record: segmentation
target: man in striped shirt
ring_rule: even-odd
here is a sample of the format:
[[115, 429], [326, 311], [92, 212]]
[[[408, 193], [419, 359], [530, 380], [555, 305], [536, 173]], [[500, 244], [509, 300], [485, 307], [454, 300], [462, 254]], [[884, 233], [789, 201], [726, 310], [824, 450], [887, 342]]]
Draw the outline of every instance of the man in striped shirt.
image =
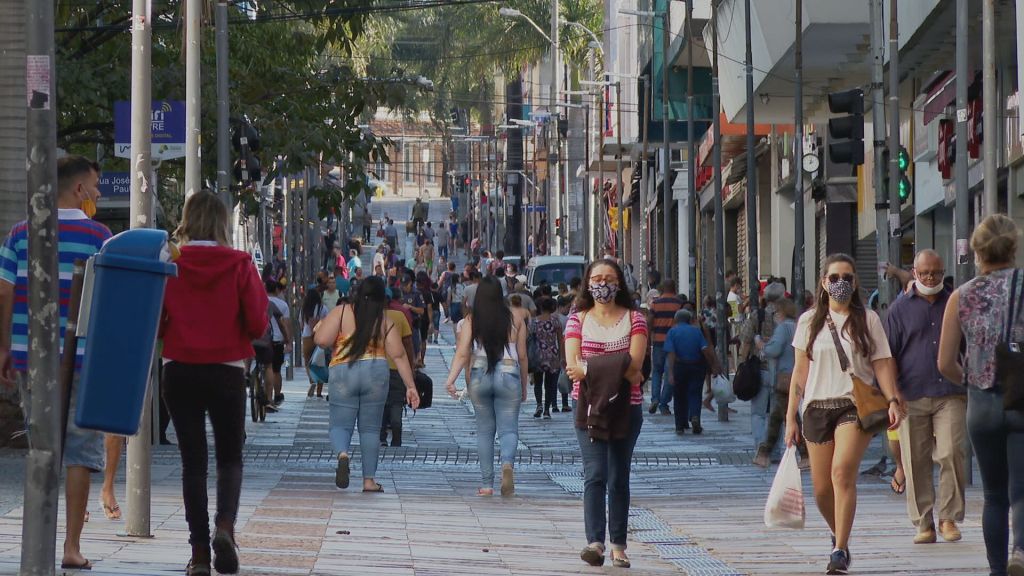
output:
[[[84, 260], [96, 253], [111, 234], [107, 227], [90, 219], [96, 209], [95, 202], [100, 194], [98, 188], [99, 166], [80, 156], [68, 156], [58, 160], [58, 224], [60, 340], [62, 345], [67, 322], [74, 262], [79, 259]], [[5, 385], [18, 384], [27, 423], [31, 404], [26, 375], [28, 368], [28, 228], [26, 220], [14, 226], [0, 250], [0, 380]], [[104, 439], [102, 433], [78, 428], [73, 419], [78, 374], [83, 358], [85, 340], [79, 338], [63, 456], [63, 463], [66, 468], [65, 491], [67, 514], [67, 525], [61, 569], [90, 569], [91, 565], [80, 551], [80, 538], [85, 520], [90, 486], [90, 473], [104, 470]]]
[[665, 279], [660, 286], [660, 296], [652, 301], [650, 307], [650, 320], [652, 351], [651, 399], [649, 413], [654, 414], [660, 407], [661, 413], [667, 415], [671, 414], [669, 407], [673, 397], [673, 388], [668, 385], [665, 376], [665, 370], [667, 353], [664, 348], [664, 343], [669, 330], [673, 327], [675, 313], [682, 308], [685, 301], [676, 294], [676, 282], [671, 279]]

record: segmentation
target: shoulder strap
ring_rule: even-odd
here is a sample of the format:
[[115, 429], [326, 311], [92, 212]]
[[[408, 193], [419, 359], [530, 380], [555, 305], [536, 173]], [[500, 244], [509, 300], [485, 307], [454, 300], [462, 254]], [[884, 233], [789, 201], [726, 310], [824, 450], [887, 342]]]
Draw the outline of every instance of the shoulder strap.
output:
[[834, 341], [839, 359], [842, 372], [847, 372], [849, 368], [849, 361], [844, 348], [841, 342], [840, 337], [830, 313], [827, 313], [826, 320]]
[[[1008, 294], [1008, 313], [1004, 330], [1004, 342], [1008, 343], [1011, 339], [1013, 327], [1017, 317], [1020, 313], [1021, 303], [1018, 303], [1017, 292], [1018, 281], [1020, 270], [1015, 268], [1010, 282], [1011, 284]], [[1021, 289], [1021, 295], [1024, 296], [1024, 289]]]

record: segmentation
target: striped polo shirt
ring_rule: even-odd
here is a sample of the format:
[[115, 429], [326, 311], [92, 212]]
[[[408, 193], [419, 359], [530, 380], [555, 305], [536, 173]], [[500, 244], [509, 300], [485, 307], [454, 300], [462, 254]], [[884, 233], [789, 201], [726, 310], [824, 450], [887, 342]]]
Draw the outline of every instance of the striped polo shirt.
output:
[[[59, 293], [60, 315], [60, 342], [62, 348], [67, 321], [74, 264], [75, 260], [86, 260], [99, 251], [104, 242], [111, 237], [111, 232], [105, 225], [90, 219], [80, 209], [58, 209]], [[11, 356], [14, 369], [26, 372], [28, 368], [28, 290], [27, 273], [28, 251], [28, 221], [22, 221], [14, 226], [0, 251], [0, 280], [14, 286], [14, 299], [12, 324]], [[83, 359], [85, 343], [84, 339], [78, 339], [76, 370], [80, 368]]]
[[674, 296], [664, 296], [654, 299], [651, 304], [650, 309], [652, 320], [651, 326], [652, 342], [655, 346], [660, 346], [664, 344], [667, 334], [674, 324], [674, 316], [676, 312], [682, 308], [683, 303], [678, 297]]

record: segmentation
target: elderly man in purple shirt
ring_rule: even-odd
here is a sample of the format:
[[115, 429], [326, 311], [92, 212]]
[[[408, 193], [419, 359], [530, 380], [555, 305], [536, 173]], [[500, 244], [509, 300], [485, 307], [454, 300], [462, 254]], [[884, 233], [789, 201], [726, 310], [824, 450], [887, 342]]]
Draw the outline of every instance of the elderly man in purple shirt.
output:
[[[965, 388], [952, 383], [939, 373], [936, 360], [943, 316], [950, 293], [943, 286], [944, 265], [940, 256], [932, 250], [923, 250], [917, 254], [914, 263], [914, 281], [910, 288], [890, 306], [885, 325], [890, 347], [899, 369], [899, 387], [907, 401], [908, 413], [899, 430], [902, 457], [907, 483], [907, 505], [909, 517], [918, 530], [914, 540], [916, 544], [934, 543], [937, 539], [933, 510], [938, 507], [938, 533], [948, 542], [962, 539], [957, 523], [963, 521], [965, 502], [964, 454], [963, 449], [966, 424], [966, 405]], [[933, 461], [939, 465], [938, 499], [933, 483]]]

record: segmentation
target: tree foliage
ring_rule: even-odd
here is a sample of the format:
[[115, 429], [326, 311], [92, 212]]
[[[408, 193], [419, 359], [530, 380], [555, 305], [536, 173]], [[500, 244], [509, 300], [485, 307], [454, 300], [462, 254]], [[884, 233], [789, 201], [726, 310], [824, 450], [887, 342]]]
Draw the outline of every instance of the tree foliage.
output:
[[[364, 174], [367, 163], [386, 156], [386, 142], [360, 130], [358, 125], [379, 106], [401, 107], [412, 89], [408, 85], [367, 83], [352, 64], [352, 51], [373, 15], [368, 9], [379, 2], [363, 0], [280, 0], [272, 4], [261, 2], [253, 18], [232, 7], [229, 30], [230, 104], [232, 119], [247, 119], [259, 130], [263, 146], [260, 161], [268, 175], [296, 173], [310, 166], [339, 165], [346, 174]], [[130, 0], [100, 0], [94, 4], [82, 2], [57, 3], [57, 66], [58, 146], [93, 157], [99, 145], [107, 169], [127, 168], [125, 161], [113, 159], [113, 102], [130, 99]], [[184, 99], [185, 80], [183, 50], [183, 0], [169, 0], [153, 2], [152, 91], [153, 99]], [[204, 5], [201, 55], [202, 103], [202, 171], [204, 178], [215, 182], [216, 152], [216, 65], [212, 3]], [[181, 175], [184, 160], [166, 162], [161, 169], [162, 176]], [[351, 197], [362, 191], [362, 178], [351, 179], [340, 192]]]

